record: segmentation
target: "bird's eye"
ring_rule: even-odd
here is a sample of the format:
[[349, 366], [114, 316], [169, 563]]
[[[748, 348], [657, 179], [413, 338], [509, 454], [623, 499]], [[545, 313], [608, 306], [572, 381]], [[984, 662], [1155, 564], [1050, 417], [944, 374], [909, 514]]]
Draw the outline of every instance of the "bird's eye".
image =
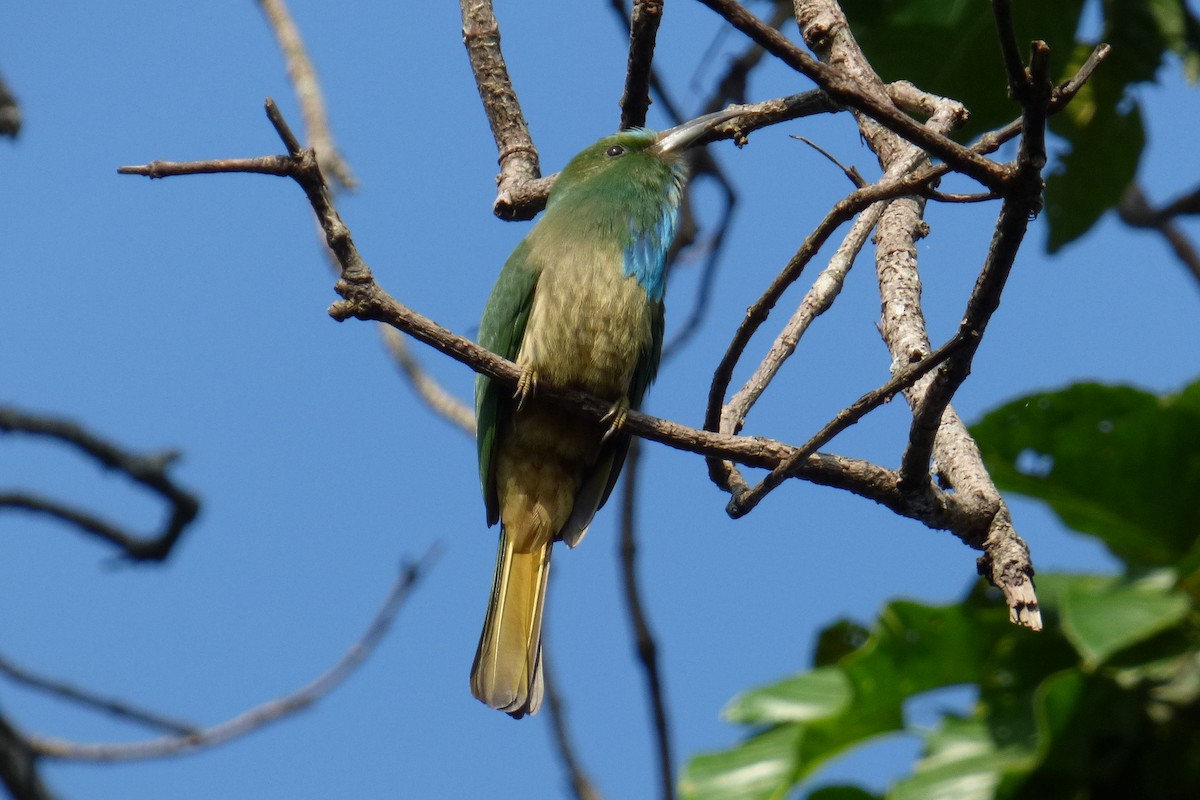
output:
[[614, 158], [622, 156], [627, 151], [622, 145], [614, 145], [607, 149], [606, 154], [607, 157]]

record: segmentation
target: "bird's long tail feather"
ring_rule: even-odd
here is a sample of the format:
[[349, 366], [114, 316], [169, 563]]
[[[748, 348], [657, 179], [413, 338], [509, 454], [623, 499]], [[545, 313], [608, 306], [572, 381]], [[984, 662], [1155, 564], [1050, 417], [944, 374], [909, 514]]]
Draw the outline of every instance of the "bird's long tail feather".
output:
[[486, 618], [471, 673], [471, 691], [479, 700], [516, 718], [535, 713], [541, 705], [543, 693], [541, 658], [541, 628], [552, 543], [534, 547], [531, 552], [516, 552], [506, 529], [502, 527], [495, 575]]

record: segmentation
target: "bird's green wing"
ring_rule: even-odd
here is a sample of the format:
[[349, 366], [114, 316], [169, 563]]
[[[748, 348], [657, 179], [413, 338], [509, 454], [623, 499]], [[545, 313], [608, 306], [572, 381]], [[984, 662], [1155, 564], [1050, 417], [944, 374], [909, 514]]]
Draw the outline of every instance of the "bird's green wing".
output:
[[[515, 360], [523, 338], [540, 272], [531, 262], [528, 244], [522, 241], [507, 260], [493, 289], [480, 324], [479, 345], [511, 361]], [[499, 507], [494, 477], [495, 445], [500, 427], [510, 416], [513, 391], [480, 373], [476, 379], [476, 409], [477, 441], [481, 487], [485, 501], [489, 526], [499, 520]]]

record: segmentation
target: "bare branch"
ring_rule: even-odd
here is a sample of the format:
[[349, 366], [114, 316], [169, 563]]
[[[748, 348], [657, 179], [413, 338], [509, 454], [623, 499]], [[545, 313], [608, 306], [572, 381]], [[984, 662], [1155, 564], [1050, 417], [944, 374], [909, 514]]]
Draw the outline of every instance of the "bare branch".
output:
[[642, 600], [637, 575], [636, 510], [638, 469], [640, 461], [640, 442], [633, 440], [626, 459], [621, 510], [620, 560], [622, 571], [622, 582], [628, 611], [634, 633], [635, 649], [646, 679], [648, 701], [651, 708], [659, 765], [661, 796], [664, 800], [674, 800], [674, 771], [671, 742], [670, 726], [667, 717], [664, 686], [658, 663], [658, 644], [650, 628]]
[[[935, 394], [926, 413], [923, 406], [930, 386], [948, 373], [947, 383], [957, 388], [979, 340], [964, 328], [964, 344], [951, 357], [960, 367], [945, 366], [936, 374], [927, 374], [904, 393], [915, 415], [904, 460], [912, 471], [902, 472], [901, 493], [913, 492], [925, 497], [947, 496], [929, 480], [928, 459], [920, 463], [923, 477], [916, 477], [920, 451], [927, 437], [940, 473], [969, 512], [970, 522], [953, 532], [972, 547], [985, 550], [979, 566], [987, 568], [987, 576], [1005, 595], [1012, 619], [1037, 630], [1042, 625], [1032, 585], [1033, 568], [1026, 544], [1014, 533], [1007, 509], [984, 466], [976, 445], [944, 395]], [[920, 298], [921, 284], [917, 269], [915, 240], [924, 234], [923, 199], [909, 196], [892, 202], [881, 219], [877, 236], [876, 264], [883, 306], [881, 331], [897, 368], [926, 358], [930, 349]], [[884, 89], [854, 40], [842, 12], [832, 0], [795, 0], [797, 18], [806, 41], [824, 58], [861, 83], [865, 92], [878, 94]], [[1032, 126], [1032, 141], [1021, 145], [1029, 166], [999, 167], [1006, 175], [990, 188], [1007, 189], [1005, 205], [1028, 202], [1031, 180], [1040, 181], [1040, 166], [1036, 154], [1051, 95], [1045, 75], [1045, 59], [1039, 56], [1029, 72], [1043, 89], [1032, 94], [1042, 98], [1035, 113], [1026, 105], [1022, 126]], [[895, 133], [859, 116], [860, 131], [886, 167], [904, 156], [905, 146]], [[1007, 274], [999, 257], [991, 273], [985, 268], [973, 297], [976, 319], [986, 324], [989, 302]], [[1005, 249], [1021, 239], [1014, 222], [1003, 210], [998, 225], [1005, 224]], [[930, 421], [937, 422], [932, 433], [926, 433]]]
[[468, 435], [473, 438], [476, 432], [474, 414], [470, 408], [448, 392], [425, 372], [413, 354], [408, 350], [407, 343], [400, 332], [394, 328], [384, 325], [379, 325], [380, 333], [389, 352], [418, 395], [433, 412], [445, 419]]
[[575, 748], [566, 720], [565, 704], [558, 690], [557, 674], [552, 669], [552, 662], [543, 643], [542, 665], [545, 703], [552, 729], [555, 746], [566, 770], [576, 800], [603, 800], [603, 797], [583, 768]]
[[43, 783], [38, 772], [38, 755], [31, 747], [22, 734], [13, 727], [4, 717], [0, 714], [0, 781], [13, 800], [54, 800], [54, 796]]
[[82, 689], [67, 682], [38, 675], [23, 668], [0, 654], [0, 671], [15, 682], [59, 697], [67, 701], [84, 706], [152, 728], [181, 736], [189, 736], [198, 732], [198, 726], [171, 718], [155, 712], [139, 708], [122, 700], [101, 696], [86, 689]]
[[6, 81], [0, 75], [0, 136], [7, 136], [15, 139], [19, 133], [21, 126], [21, 109], [16, 99], [9, 88]]
[[806, 442], [776, 467], [756, 486], [747, 490], [733, 492], [727, 510], [730, 516], [735, 518], [743, 516], [754, 508], [762, 498], [788, 478], [795, 477], [795, 469], [837, 435], [863, 418], [867, 413], [888, 402], [946, 360], [961, 346], [964, 340], [960, 333], [927, 357], [896, 372], [889, 381], [882, 386], [865, 394], [841, 411]]
[[311, 147], [315, 150], [323, 172], [337, 181], [344, 189], [357, 188], [357, 181], [336, 145], [329, 125], [326, 105], [315, 68], [307, 52], [302, 36], [287, 7], [285, 0], [258, 0], [284, 56], [288, 73], [296, 92]]
[[[1006, 175], [1000, 167], [984, 157], [921, 125], [895, 107], [884, 92], [866, 92], [855, 77], [833, 66], [819, 62], [799, 48], [776, 30], [758, 19], [734, 0], [699, 0], [789, 66], [811, 79], [835, 101], [859, 111], [900, 136], [941, 158], [958, 171], [979, 181], [990, 189], [999, 189]], [[807, 25], [798, 14], [802, 29]]]
[[634, 0], [630, 29], [630, 43], [625, 88], [620, 102], [621, 112], [620, 129], [626, 129], [645, 126], [650, 100], [651, 67], [655, 48], [657, 31], [662, 18], [664, 0]]
[[167, 473], [180, 454], [174, 450], [151, 455], [138, 455], [124, 450], [68, 420], [28, 414], [10, 407], [0, 407], [0, 433], [20, 433], [45, 437], [70, 445], [105, 468], [118, 471], [162, 497], [170, 506], [171, 510], [161, 532], [151, 537], [134, 536], [94, 515], [71, 508], [58, 502], [19, 492], [7, 493], [0, 497], [0, 509], [11, 508], [49, 515], [118, 546], [126, 557], [139, 561], [162, 561], [169, 555], [177, 541], [199, 512], [199, 500], [192, 494], [176, 485]]
[[500, 46], [500, 31], [490, 0], [460, 0], [463, 39], [482, 103], [497, 146], [500, 171], [493, 214], [504, 219], [524, 218], [516, 210], [525, 206], [517, 199], [531, 182], [541, 178], [539, 157], [511, 82]]
[[[516, 365], [447, 330], [398, 302], [375, 282], [370, 269], [360, 257], [325, 188], [311, 151], [296, 152], [290, 175], [306, 193], [343, 273], [335, 289], [344, 298], [331, 306], [330, 313], [336, 320], [357, 319], [383, 322], [409, 334], [446, 355], [514, 388], [522, 373]], [[797, 477], [819, 484], [843, 489], [877, 502], [903, 516], [914, 518], [933, 528], [950, 530], [965, 540], [971, 540], [979, 523], [977, 505], [958, 495], [936, 491], [933, 486], [917, 494], [900, 494], [897, 473], [863, 460], [818, 453], [794, 470]], [[624, 430], [630, 434], [719, 460], [772, 469], [795, 453], [796, 447], [762, 437], [744, 437], [696, 429], [630, 410]], [[585, 419], [600, 420], [610, 411], [611, 403], [572, 389], [539, 383], [540, 396]], [[864, 207], [895, 192], [906, 193], [929, 177], [916, 173], [888, 187], [873, 186], [852, 195]], [[272, 104], [268, 104], [268, 112], [282, 137], [288, 130]]]
[[[1184, 233], [1172, 220], [1175, 212], [1167, 212], [1182, 205], [1186, 209], [1189, 195], [1159, 210], [1155, 210], [1149, 203], [1141, 187], [1136, 182], [1130, 184], [1117, 208], [1120, 219], [1129, 226], [1157, 231], [1167, 242], [1175, 254], [1196, 280], [1200, 282], [1200, 256], [1195, 247]], [[1200, 198], [1200, 188], [1190, 194]]]
[[123, 166], [118, 168], [118, 174], [141, 175], [156, 179], [186, 175], [224, 173], [246, 173], [287, 176], [292, 167], [291, 160], [285, 156], [265, 156], [252, 158], [207, 160], [201, 161], [177, 162], [153, 161], [145, 165]]
[[222, 723], [185, 736], [172, 736], [135, 743], [82, 743], [28, 735], [27, 740], [34, 753], [47, 758], [81, 761], [134, 761], [190, 754], [222, 744], [250, 733], [308, 707], [330, 693], [349, 677], [367, 658], [384, 636], [413, 589], [434, 564], [441, 549], [434, 545], [417, 562], [404, 565], [383, 603], [362, 635], [326, 672], [295, 692], [260, 705]]

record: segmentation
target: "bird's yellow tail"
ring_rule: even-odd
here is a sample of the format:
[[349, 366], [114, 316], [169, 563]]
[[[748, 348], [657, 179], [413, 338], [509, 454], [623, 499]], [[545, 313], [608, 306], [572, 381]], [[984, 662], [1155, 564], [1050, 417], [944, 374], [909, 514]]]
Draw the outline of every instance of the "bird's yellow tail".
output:
[[481, 701], [516, 718], [536, 713], [541, 704], [543, 692], [541, 658], [541, 624], [548, 577], [552, 542], [533, 548], [529, 553], [515, 550], [506, 529], [502, 527], [494, 581], [484, 626], [471, 672], [471, 692]]

